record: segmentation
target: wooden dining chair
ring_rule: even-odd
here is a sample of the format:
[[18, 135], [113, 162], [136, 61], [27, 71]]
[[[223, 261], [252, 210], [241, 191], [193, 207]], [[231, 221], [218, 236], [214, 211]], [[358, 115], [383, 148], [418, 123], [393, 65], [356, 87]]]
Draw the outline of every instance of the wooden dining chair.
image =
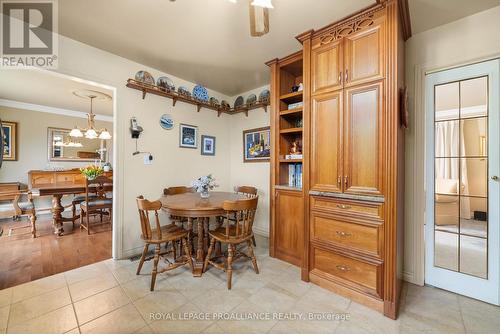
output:
[[[164, 196], [171, 196], [183, 194], [188, 193], [194, 193], [195, 191], [196, 190], [192, 187], [180, 186], [175, 186], [173, 187], [165, 188], [163, 192]], [[189, 221], [186, 217], [182, 217], [171, 215], [170, 216], [170, 220], [175, 223], [185, 224]], [[193, 240], [195, 236], [195, 234], [191, 230], [189, 234], [190, 243], [191, 247], [194, 247], [194, 243]], [[180, 248], [180, 252], [182, 255], [182, 250], [183, 248], [181, 244]], [[194, 248], [192, 248], [192, 252], [194, 252]]]
[[[224, 201], [223, 208], [226, 213], [224, 221], [225, 225], [209, 233], [211, 239], [210, 244], [203, 268], [204, 273], [207, 269], [210, 263], [216, 268], [227, 272], [227, 287], [231, 290], [232, 272], [232, 263], [237, 259], [243, 257], [251, 259], [255, 273], [259, 273], [257, 262], [253, 249], [252, 239], [253, 233], [252, 229], [259, 196], [235, 201]], [[217, 262], [218, 258], [225, 257], [224, 255], [211, 258], [212, 253], [215, 247], [215, 242], [220, 242], [227, 245], [228, 251], [228, 257], [221, 263]], [[237, 246], [246, 242], [248, 254], [243, 253], [241, 250], [236, 249]], [[235, 218], [234, 221], [230, 218]]]
[[[250, 186], [237, 186], [233, 189], [236, 193], [244, 195], [250, 198], [252, 198], [256, 197], [258, 192], [257, 188]], [[252, 242], [255, 247], [256, 247], [256, 243], [255, 238], [256, 237], [252, 236]]]
[[[26, 225], [13, 227], [9, 228], [8, 236], [12, 236], [12, 232], [19, 229], [24, 229], [29, 228], [32, 236], [35, 239], [37, 235], [36, 232], [36, 211], [31, 192], [25, 192], [17, 190], [17, 191], [0, 192], [0, 218], [6, 218], [17, 217], [25, 215], [29, 217], [30, 223]], [[27, 196], [27, 201], [20, 202], [21, 196]]]
[[112, 227], [112, 213], [113, 199], [107, 197], [107, 193], [113, 191], [112, 180], [105, 176], [99, 176], [93, 180], [86, 180], [85, 200], [80, 203], [80, 228], [86, 229], [89, 236], [90, 234], [90, 216], [93, 214], [99, 214], [101, 218], [101, 224], [103, 223], [102, 218], [103, 214], [109, 216], [109, 222]]
[[[141, 237], [145, 244], [137, 270], [136, 274], [139, 275], [146, 258], [150, 245], [155, 245], [155, 252], [152, 273], [150, 290], [153, 291], [155, 286], [156, 277], [158, 273], [172, 270], [183, 265], [188, 264], [192, 272], [193, 269], [191, 253], [188, 241], [188, 231], [174, 224], [161, 226], [158, 213], [162, 206], [160, 201], [153, 202], [146, 200], [142, 195], [137, 198], [137, 204], [139, 213], [141, 228]], [[161, 245], [171, 243], [175, 245], [178, 241], [182, 241], [186, 255], [176, 259], [174, 253], [174, 261], [170, 262], [165, 256], [165, 260], [169, 263], [167, 267], [158, 272], [158, 264], [160, 257], [168, 253], [161, 253]], [[151, 229], [150, 213], [154, 213], [155, 228]]]

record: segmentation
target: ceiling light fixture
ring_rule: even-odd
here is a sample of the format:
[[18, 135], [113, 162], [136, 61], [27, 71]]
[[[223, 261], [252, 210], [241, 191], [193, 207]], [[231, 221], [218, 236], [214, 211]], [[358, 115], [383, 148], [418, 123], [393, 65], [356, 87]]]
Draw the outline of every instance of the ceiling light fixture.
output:
[[[98, 138], [104, 140], [108, 140], [112, 138], [111, 135], [106, 128], [102, 129], [98, 132], [95, 128], [95, 115], [93, 112], [93, 99], [100, 97], [97, 95], [89, 95], [85, 97], [90, 98], [90, 112], [91, 113], [87, 114], [88, 120], [88, 128], [81, 129], [76, 126], [71, 131], [69, 135], [76, 138], [83, 137], [90, 139], [96, 139]], [[82, 95], [74, 94], [80, 96]]]

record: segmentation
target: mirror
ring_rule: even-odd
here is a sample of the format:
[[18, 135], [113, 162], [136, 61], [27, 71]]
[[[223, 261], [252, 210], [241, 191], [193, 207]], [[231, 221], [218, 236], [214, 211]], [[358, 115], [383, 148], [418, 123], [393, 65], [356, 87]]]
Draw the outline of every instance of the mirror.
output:
[[50, 162], [63, 161], [86, 161], [105, 160], [106, 144], [105, 140], [81, 138], [73, 138], [69, 136], [71, 129], [55, 128], [48, 128], [48, 159]]

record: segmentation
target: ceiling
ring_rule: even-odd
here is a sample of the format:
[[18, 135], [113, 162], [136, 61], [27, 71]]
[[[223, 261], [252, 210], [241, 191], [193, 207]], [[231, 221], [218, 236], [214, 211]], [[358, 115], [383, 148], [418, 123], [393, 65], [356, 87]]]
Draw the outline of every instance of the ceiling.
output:
[[269, 83], [269, 70], [263, 63], [273, 58], [285, 56], [300, 49], [300, 45], [293, 37], [312, 28], [317, 29], [375, 3], [375, 0], [273, 0], [274, 9], [270, 10], [270, 33], [260, 38], [250, 37], [249, 22], [248, 0], [238, 0], [236, 4], [226, 0], [178, 0], [174, 2], [167, 0], [59, 0], [59, 32], [71, 38], [163, 71], [184, 79], [200, 84], [229, 96], [233, 96], [246, 91]]
[[[101, 92], [112, 96], [112, 92], [103, 88], [99, 87], [58, 75], [46, 71], [34, 70], [0, 70], [0, 99], [15, 101], [25, 103], [40, 105], [54, 108], [58, 108], [88, 113], [90, 109], [90, 101], [77, 97], [71, 93], [76, 90], [92, 90]], [[113, 116], [113, 101], [98, 100], [94, 102], [94, 113], [100, 115]]]
[[500, 5], [500, 0], [408, 0], [413, 35], [459, 19], [488, 9]]

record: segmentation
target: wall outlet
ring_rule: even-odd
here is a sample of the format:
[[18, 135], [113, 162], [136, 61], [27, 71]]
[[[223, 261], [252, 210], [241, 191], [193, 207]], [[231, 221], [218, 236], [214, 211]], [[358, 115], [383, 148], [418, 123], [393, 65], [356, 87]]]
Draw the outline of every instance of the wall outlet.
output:
[[147, 155], [144, 155], [144, 165], [152, 165], [153, 163], [153, 156], [149, 154], [145, 154]]

